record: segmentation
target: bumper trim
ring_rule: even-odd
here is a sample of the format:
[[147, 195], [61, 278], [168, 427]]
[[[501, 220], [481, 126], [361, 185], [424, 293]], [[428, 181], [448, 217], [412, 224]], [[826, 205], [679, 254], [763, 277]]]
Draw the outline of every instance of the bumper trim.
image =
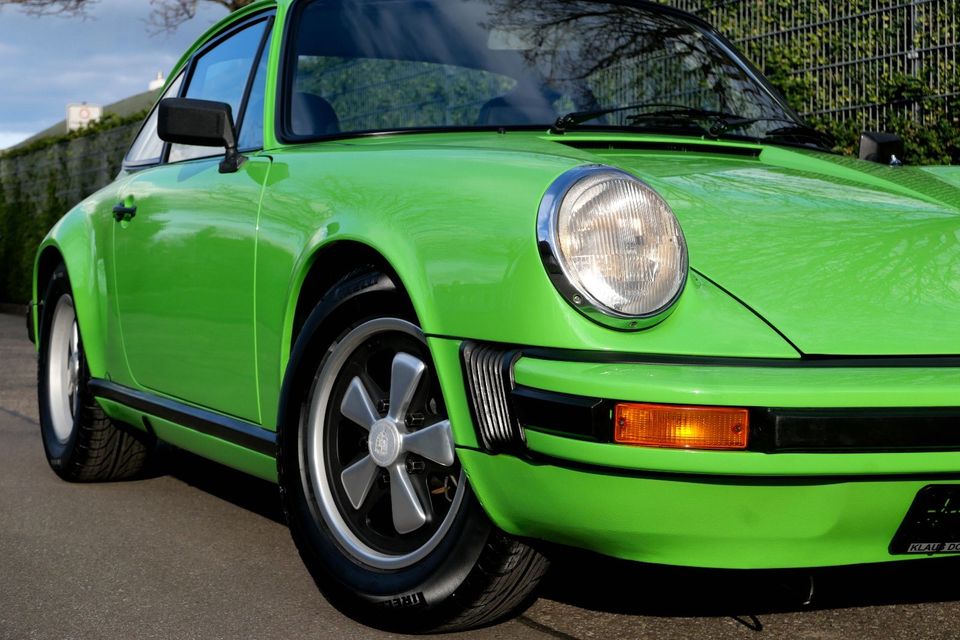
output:
[[511, 400], [518, 422], [525, 428], [537, 429], [536, 425], [547, 426], [559, 435], [601, 442], [612, 442], [612, 423], [610, 419], [610, 413], [613, 403], [598, 398], [579, 396], [535, 389], [530, 387], [516, 386], [511, 392]]
[[[871, 453], [960, 451], [960, 407], [869, 408], [778, 408], [748, 407], [750, 414], [750, 437], [747, 451], [771, 454], [784, 453]], [[512, 390], [510, 396], [516, 419], [523, 428], [569, 438], [605, 443], [613, 443], [612, 409], [618, 400], [579, 396], [516, 385]]]
[[[859, 482], [941, 481], [960, 481], [960, 472], [922, 472], [874, 474], [777, 475], [773, 474], [757, 475], [741, 475], [729, 473], [712, 473], [698, 474], [689, 472], [633, 469], [575, 461], [528, 449], [523, 456], [518, 456], [522, 461], [535, 466], [546, 466], [599, 475], [625, 478], [654, 479], [716, 485], [787, 486], [808, 486], [828, 484]], [[466, 448], [481, 453], [487, 452]]]
[[769, 453], [800, 452], [829, 452], [838, 453], [861, 452], [873, 453], [894, 452], [954, 451], [960, 450], [960, 408], [910, 407], [905, 408], [782, 409], [778, 408], [751, 410], [751, 450]]

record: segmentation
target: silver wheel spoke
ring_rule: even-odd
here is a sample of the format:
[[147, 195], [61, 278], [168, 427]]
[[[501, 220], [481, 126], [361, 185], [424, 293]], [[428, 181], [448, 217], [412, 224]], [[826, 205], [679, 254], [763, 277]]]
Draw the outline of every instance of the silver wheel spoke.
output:
[[359, 509], [366, 498], [377, 476], [378, 468], [371, 456], [367, 455], [341, 472], [341, 479], [346, 493], [354, 509]]
[[417, 565], [449, 537], [454, 522], [465, 506], [465, 473], [458, 463], [446, 414], [441, 413], [444, 404], [433, 374], [424, 335], [416, 325], [396, 317], [378, 317], [361, 322], [340, 339], [326, 356], [306, 397], [311, 405], [304, 423], [303, 488], [322, 523], [345, 555], [361, 564], [390, 572]]
[[400, 423], [405, 416], [427, 366], [415, 357], [405, 353], [397, 353], [393, 360], [390, 385], [390, 403], [388, 417]]
[[76, 321], [74, 320], [68, 348], [67, 368], [68, 370], [68, 386], [70, 401], [71, 399], [72, 413], [75, 415], [74, 397], [77, 389], [79, 378], [79, 355], [78, 351], [79, 343], [78, 327]]
[[406, 435], [403, 438], [403, 447], [405, 451], [411, 452], [444, 466], [451, 466], [455, 460], [454, 444], [449, 420], [442, 421]]
[[341, 403], [341, 411], [344, 416], [369, 431], [375, 422], [379, 419], [379, 415], [368, 393], [359, 377], [354, 377], [350, 383]]
[[402, 462], [390, 466], [391, 493], [392, 513], [394, 526], [400, 535], [411, 532], [426, 524], [426, 516], [403, 464]]
[[79, 337], [75, 312], [70, 294], [64, 293], [58, 299], [54, 308], [48, 341], [48, 360], [46, 364], [48, 395], [53, 431], [58, 441], [64, 443], [68, 441], [74, 429], [74, 419], [79, 402], [77, 391], [79, 364]]

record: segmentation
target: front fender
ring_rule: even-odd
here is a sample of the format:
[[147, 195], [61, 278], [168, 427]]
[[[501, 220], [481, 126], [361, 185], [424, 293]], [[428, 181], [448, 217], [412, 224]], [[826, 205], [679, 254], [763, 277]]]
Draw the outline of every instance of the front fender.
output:
[[[796, 352], [766, 324], [703, 277], [693, 273], [674, 313], [650, 330], [629, 332], [612, 330], [588, 320], [568, 304], [552, 285], [541, 262], [536, 239], [536, 215], [544, 192], [557, 177], [584, 160], [556, 155], [457, 147], [369, 149], [331, 146], [283, 155], [282, 178], [268, 188], [261, 219], [261, 248], [270, 247], [258, 257], [258, 271], [274, 262], [293, 277], [282, 285], [287, 298], [276, 302], [286, 310], [282, 323], [287, 343], [300, 283], [315, 254], [330, 243], [347, 240], [369, 245], [391, 264], [411, 297], [424, 331], [429, 335], [450, 336], [544, 347], [740, 357], [796, 357]], [[288, 257], [273, 253], [284, 242]]]
[[[673, 314], [658, 326], [643, 331], [621, 332], [593, 323], [567, 304], [550, 282], [540, 259], [536, 238], [536, 218], [541, 198], [552, 182], [565, 171], [584, 163], [584, 159], [541, 153], [434, 145], [412, 141], [401, 144], [331, 143], [276, 152], [260, 212], [257, 262], [257, 308], [261, 385], [265, 415], [269, 415], [286, 363], [300, 288], [319, 251], [340, 240], [361, 243], [378, 252], [394, 270], [409, 295], [425, 334], [534, 346], [609, 351], [748, 357], [797, 357], [797, 353], [763, 321], [706, 279], [693, 272]], [[334, 263], [319, 268], [339, 269]]]
[[106, 352], [109, 297], [108, 293], [107, 258], [112, 250], [113, 217], [101, 209], [111, 203], [117, 187], [112, 185], [75, 206], [55, 224], [38, 248], [34, 266], [33, 287], [33, 299], [39, 304], [32, 309], [38, 349], [42, 338], [39, 334], [39, 317], [47, 278], [61, 260], [65, 265], [73, 295], [78, 324], [91, 377], [108, 378], [108, 361]]

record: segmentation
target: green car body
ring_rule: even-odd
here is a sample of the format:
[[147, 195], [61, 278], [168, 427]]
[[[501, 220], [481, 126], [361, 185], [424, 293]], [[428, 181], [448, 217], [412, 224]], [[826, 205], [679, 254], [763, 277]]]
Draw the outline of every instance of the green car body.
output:
[[[516, 386], [567, 396], [666, 404], [847, 411], [952, 409], [960, 402], [960, 168], [889, 167], [806, 148], [661, 133], [523, 130], [398, 133], [290, 145], [267, 125], [262, 146], [234, 173], [220, 174], [216, 157], [122, 172], [115, 182], [74, 208], [50, 232], [37, 253], [34, 300], [40, 301], [55, 264], [63, 262], [69, 275], [91, 378], [226, 417], [269, 444], [281, 418], [290, 353], [318, 290], [354, 265], [352, 255], [378, 255], [398, 276], [423, 329], [440, 381], [460, 462], [488, 518], [508, 534], [570, 545], [625, 559], [703, 567], [752, 568], [825, 566], [894, 560], [887, 548], [921, 488], [960, 480], [960, 450], [870, 451], [711, 451], [628, 446], [573, 437], [544, 417], [527, 420], [523, 452], [489, 453], [478, 435], [462, 355], [464, 342], [503, 345], [519, 351], [511, 369]], [[550, 185], [570, 169], [599, 163], [636, 175], [665, 199], [681, 224], [690, 255], [686, 285], [669, 316], [649, 328], [625, 332], [595, 323], [572, 307], [550, 282], [537, 242], [537, 211]], [[154, 431], [159, 439], [268, 480], [278, 480], [271, 449], [200, 430], [137, 404], [103, 396], [97, 401], [112, 419]], [[283, 37], [270, 39], [264, 122], [275, 122]], [[274, 34], [282, 34], [290, 3], [257, 2], [212, 28], [196, 47], [231, 23], [266, 10], [275, 11]], [[137, 203], [137, 216], [119, 223], [110, 212], [115, 203]], [[179, 63], [172, 78], [189, 62], [192, 50]]]

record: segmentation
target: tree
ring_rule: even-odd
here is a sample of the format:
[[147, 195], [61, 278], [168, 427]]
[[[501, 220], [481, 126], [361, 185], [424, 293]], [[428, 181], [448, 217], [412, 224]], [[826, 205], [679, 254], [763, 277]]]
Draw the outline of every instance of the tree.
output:
[[[232, 12], [251, 3], [254, 0], [149, 0], [153, 8], [149, 19], [151, 24], [158, 29], [164, 31], [173, 31], [182, 23], [194, 17], [198, 4], [205, 2], [217, 4]], [[21, 8], [28, 13], [35, 15], [66, 14], [83, 15], [97, 0], [0, 0], [0, 9], [7, 5]]]

